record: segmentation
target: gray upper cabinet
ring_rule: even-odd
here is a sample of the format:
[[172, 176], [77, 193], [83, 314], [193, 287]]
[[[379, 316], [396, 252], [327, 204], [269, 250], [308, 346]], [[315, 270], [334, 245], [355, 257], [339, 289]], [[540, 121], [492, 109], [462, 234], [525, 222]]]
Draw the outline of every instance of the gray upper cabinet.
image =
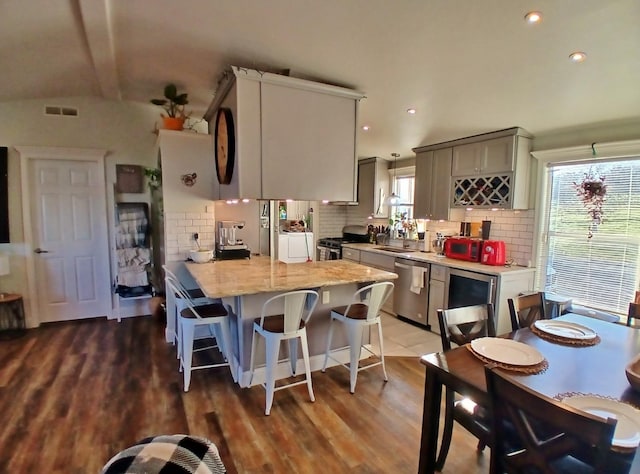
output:
[[415, 185], [414, 196], [414, 217], [419, 218], [427, 218], [433, 220], [448, 220], [450, 209], [451, 177], [452, 155], [453, 149], [447, 148], [420, 152], [418, 148], [414, 149], [416, 153]]
[[[417, 153], [416, 172], [416, 187], [415, 204], [417, 217], [426, 213], [434, 213], [434, 209], [440, 209], [440, 205], [433, 204], [433, 200], [442, 196], [442, 189], [430, 192], [417, 188], [427, 182], [431, 182], [433, 186], [443, 185], [439, 174], [435, 181], [429, 181], [429, 167], [428, 162], [432, 160], [431, 169], [436, 162], [428, 153], [433, 151], [433, 156], [441, 150], [446, 150], [450, 155], [449, 179], [446, 183], [448, 200], [448, 207], [522, 209], [529, 209], [530, 173], [531, 157], [530, 153], [532, 136], [520, 127], [512, 128], [412, 149]], [[425, 157], [423, 165], [419, 165], [421, 156]]]
[[389, 214], [388, 206], [383, 203], [389, 192], [390, 180], [388, 170], [388, 162], [382, 158], [376, 157], [359, 160], [358, 165], [358, 204], [359, 208], [374, 217], [379, 218], [387, 218]]
[[[233, 115], [235, 143], [233, 174], [228, 184], [217, 183], [217, 199], [235, 199], [240, 198], [351, 201], [356, 200], [356, 170], [357, 110], [362, 94], [352, 90], [320, 83], [242, 68], [232, 67], [232, 71], [219, 86], [214, 99], [204, 116], [213, 135], [217, 113], [220, 108], [229, 108]], [[212, 166], [214, 165], [215, 145], [212, 151]]]
[[515, 163], [514, 150], [514, 137], [508, 137], [496, 138], [480, 142], [461, 145], [453, 147], [452, 176], [464, 176], [478, 174], [490, 174], [504, 172], [510, 172], [514, 170]]

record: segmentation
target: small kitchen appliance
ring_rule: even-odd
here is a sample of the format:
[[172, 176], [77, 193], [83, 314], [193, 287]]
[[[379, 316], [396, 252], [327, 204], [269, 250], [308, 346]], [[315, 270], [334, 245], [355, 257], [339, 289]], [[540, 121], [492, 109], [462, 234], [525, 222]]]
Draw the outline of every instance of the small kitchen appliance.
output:
[[482, 246], [482, 242], [481, 240], [462, 237], [449, 237], [444, 244], [444, 252], [446, 257], [456, 259], [474, 262], [478, 262], [481, 260]]
[[506, 247], [504, 241], [492, 240], [485, 240], [483, 243], [480, 263], [487, 265], [501, 266], [506, 264]]
[[217, 259], [235, 259], [250, 258], [250, 251], [247, 245], [240, 239], [236, 236], [236, 231], [244, 228], [246, 222], [240, 221], [218, 221], [216, 224], [216, 246], [215, 255]]
[[436, 232], [436, 238], [433, 242], [432, 249], [436, 252], [437, 256], [443, 257], [445, 256], [444, 249], [446, 239], [441, 232]]

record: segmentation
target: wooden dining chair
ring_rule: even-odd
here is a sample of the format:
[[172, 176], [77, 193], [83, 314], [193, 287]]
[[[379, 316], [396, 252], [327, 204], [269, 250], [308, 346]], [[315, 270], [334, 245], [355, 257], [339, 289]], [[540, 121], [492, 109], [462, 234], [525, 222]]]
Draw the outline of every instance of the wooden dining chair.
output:
[[[494, 311], [492, 303], [477, 305], [437, 311], [443, 351], [452, 350], [452, 343], [461, 346], [479, 337], [495, 337]], [[436, 462], [436, 467], [439, 472], [443, 468], [450, 445], [454, 420], [479, 439], [477, 449], [481, 452], [490, 440], [490, 422], [487, 417], [487, 411], [484, 407], [480, 407], [467, 398], [456, 398], [455, 392], [447, 387], [445, 394], [446, 399], [443, 437], [439, 453]]]
[[617, 420], [610, 418], [605, 419], [574, 408], [536, 392], [525, 386], [490, 364], [484, 368], [490, 402], [492, 445], [490, 473], [494, 474], [532, 472], [550, 474], [561, 472], [576, 472], [611, 473], [609, 460], [612, 440]]
[[531, 326], [536, 320], [543, 319], [547, 319], [545, 308], [545, 296], [544, 292], [539, 292], [520, 296], [514, 298], [507, 299], [511, 319], [512, 329], [514, 331], [518, 329]]
[[633, 303], [629, 303], [627, 319], [627, 326], [632, 326], [633, 319], [637, 319], [640, 318], [640, 303], [639, 303], [631, 302]]

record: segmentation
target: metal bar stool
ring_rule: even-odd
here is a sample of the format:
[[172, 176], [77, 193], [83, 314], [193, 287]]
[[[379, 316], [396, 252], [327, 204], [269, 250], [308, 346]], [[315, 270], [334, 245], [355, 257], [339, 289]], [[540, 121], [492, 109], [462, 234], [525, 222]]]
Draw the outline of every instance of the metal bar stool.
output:
[[[230, 368], [235, 383], [237, 380], [230, 363], [232, 355], [231, 337], [229, 323], [229, 313], [226, 307], [220, 303], [205, 304], [196, 306], [188, 294], [181, 289], [179, 283], [169, 276], [165, 276], [165, 281], [169, 289], [181, 298], [187, 306], [179, 313], [178, 328], [179, 326], [180, 368], [183, 372], [184, 392], [188, 391], [193, 370], [226, 366]], [[224, 362], [193, 366], [192, 361], [194, 349], [195, 332], [196, 327], [207, 326], [211, 329], [211, 337], [215, 338], [216, 344], [195, 350], [203, 350], [217, 348], [222, 354], [225, 360]]]
[[[258, 337], [263, 337], [265, 341], [266, 360], [265, 365], [265, 383], [262, 384], [266, 391], [265, 415], [269, 415], [273, 402], [274, 392], [286, 388], [303, 384], [307, 385], [311, 401], [315, 401], [312, 385], [306, 327], [309, 319], [318, 301], [318, 292], [311, 290], [300, 290], [281, 294], [268, 299], [263, 305], [261, 317], [255, 320], [253, 326], [253, 336], [250, 366], [251, 374], [250, 385], [253, 380], [255, 369], [255, 360], [258, 342]], [[280, 342], [287, 340], [289, 348], [290, 376], [296, 375], [298, 358], [297, 359], [298, 337], [302, 348], [305, 376], [305, 380], [289, 383], [275, 388], [276, 374], [276, 369], [279, 362]], [[267, 316], [270, 310], [277, 304], [283, 305], [283, 313]]]
[[[390, 294], [394, 286], [392, 282], [379, 282], [364, 287], [355, 292], [351, 303], [347, 306], [338, 307], [331, 310], [331, 320], [324, 363], [322, 371], [326, 370], [328, 359], [332, 359], [350, 371], [350, 392], [354, 394], [358, 372], [382, 364], [384, 380], [388, 380], [384, 359], [383, 338], [380, 314], [380, 309]], [[346, 326], [350, 352], [350, 362], [348, 366], [330, 355], [345, 348], [331, 348], [335, 320]], [[380, 354], [375, 353], [362, 344], [364, 328], [377, 324], [380, 349]], [[362, 349], [379, 358], [379, 361], [360, 367], [359, 362]]]

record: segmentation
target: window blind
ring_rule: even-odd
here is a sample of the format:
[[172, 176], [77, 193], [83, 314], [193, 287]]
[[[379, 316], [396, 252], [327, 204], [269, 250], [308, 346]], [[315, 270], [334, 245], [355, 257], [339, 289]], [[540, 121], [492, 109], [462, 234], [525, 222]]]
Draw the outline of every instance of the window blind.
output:
[[[575, 303], [615, 313], [626, 314], [640, 280], [640, 158], [619, 160], [563, 164], [549, 164], [547, 211], [545, 215], [547, 233], [541, 247], [539, 268], [546, 269], [539, 275], [545, 291], [573, 298]], [[594, 222], [576, 191], [575, 183], [580, 184], [585, 176], [590, 173], [597, 178], [602, 177], [607, 188], [601, 224]], [[590, 230], [593, 237], [587, 238]]]

